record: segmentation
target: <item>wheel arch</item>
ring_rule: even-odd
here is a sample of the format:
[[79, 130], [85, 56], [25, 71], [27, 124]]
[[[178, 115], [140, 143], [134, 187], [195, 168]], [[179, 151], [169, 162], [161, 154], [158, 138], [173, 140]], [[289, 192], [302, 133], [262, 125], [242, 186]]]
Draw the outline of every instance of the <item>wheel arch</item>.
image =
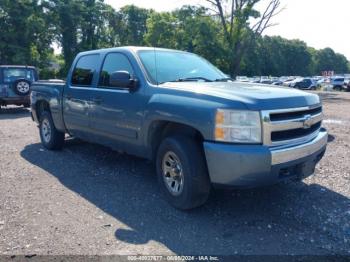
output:
[[149, 150], [148, 156], [150, 159], [154, 159], [159, 146], [162, 140], [166, 137], [173, 135], [181, 135], [185, 136], [190, 137], [201, 143], [204, 141], [204, 136], [199, 130], [194, 127], [187, 124], [172, 121], [164, 120], [156, 120], [158, 121], [153, 121], [150, 125], [148, 130], [147, 143]]
[[40, 121], [40, 117], [42, 113], [46, 111], [50, 113], [51, 113], [50, 106], [48, 102], [44, 100], [40, 100], [35, 103], [36, 112], [38, 120]]

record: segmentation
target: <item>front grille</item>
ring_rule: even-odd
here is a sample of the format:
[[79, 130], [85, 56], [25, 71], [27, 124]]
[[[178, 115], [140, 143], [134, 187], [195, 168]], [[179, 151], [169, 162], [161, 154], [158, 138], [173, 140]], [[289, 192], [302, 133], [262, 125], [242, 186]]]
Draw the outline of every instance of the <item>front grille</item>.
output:
[[322, 123], [322, 106], [317, 106], [315, 107], [311, 107], [266, 111], [262, 111], [264, 140], [264, 144], [270, 146], [276, 146], [293, 143], [300, 143], [313, 138], [317, 135]]
[[271, 140], [274, 142], [279, 142], [281, 141], [295, 139], [303, 137], [310, 135], [320, 129], [321, 125], [321, 122], [319, 122], [306, 129], [302, 128], [294, 129], [283, 131], [276, 131], [271, 133]]
[[275, 113], [270, 114], [270, 121], [278, 121], [294, 119], [302, 117], [307, 114], [314, 115], [322, 113], [322, 107], [318, 107], [313, 109], [293, 112]]

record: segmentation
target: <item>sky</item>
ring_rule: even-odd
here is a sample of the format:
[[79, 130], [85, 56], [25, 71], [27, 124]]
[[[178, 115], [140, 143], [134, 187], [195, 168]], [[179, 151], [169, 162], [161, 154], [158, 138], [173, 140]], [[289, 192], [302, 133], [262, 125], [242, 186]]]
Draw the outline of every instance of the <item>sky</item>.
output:
[[[299, 39], [304, 41], [310, 46], [319, 49], [327, 47], [331, 47], [335, 51], [344, 54], [350, 61], [350, 0], [281, 0], [281, 5], [284, 9], [283, 12], [274, 18], [273, 22], [279, 24], [268, 29], [264, 34], [271, 35], [279, 35], [288, 39]], [[204, 4], [206, 0], [106, 0], [104, 1], [117, 9], [128, 4], [133, 4], [140, 7], [155, 9], [157, 11], [170, 11], [187, 4], [195, 5], [200, 4]], [[256, 7], [262, 11], [268, 0], [264, 0]]]

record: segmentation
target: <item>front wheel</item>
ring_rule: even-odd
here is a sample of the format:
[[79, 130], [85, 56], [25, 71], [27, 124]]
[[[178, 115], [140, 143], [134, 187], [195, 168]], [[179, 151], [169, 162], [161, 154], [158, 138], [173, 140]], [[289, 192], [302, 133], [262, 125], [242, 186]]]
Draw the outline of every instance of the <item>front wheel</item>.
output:
[[172, 136], [164, 139], [158, 149], [156, 161], [157, 174], [160, 187], [168, 202], [176, 208], [183, 210], [191, 209], [203, 205], [206, 201], [209, 195], [211, 186], [204, 155], [201, 146], [192, 138], [180, 136]]
[[65, 134], [62, 132], [58, 131], [54, 125], [52, 118], [50, 113], [45, 111], [41, 114], [40, 119], [40, 123], [39, 127], [40, 131], [40, 135], [41, 141], [45, 148], [46, 148], [50, 150], [58, 150], [62, 148], [64, 143]]

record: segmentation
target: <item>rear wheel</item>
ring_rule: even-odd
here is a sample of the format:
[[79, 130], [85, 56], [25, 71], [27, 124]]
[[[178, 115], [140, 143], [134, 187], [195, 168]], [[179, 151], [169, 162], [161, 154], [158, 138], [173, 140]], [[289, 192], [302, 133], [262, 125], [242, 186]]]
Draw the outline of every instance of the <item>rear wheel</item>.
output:
[[164, 139], [159, 147], [157, 154], [156, 164], [158, 180], [160, 187], [168, 202], [175, 207], [179, 209], [186, 210], [200, 206], [205, 203], [209, 195], [211, 186], [204, 156], [201, 146], [192, 138], [181, 136], [172, 136]]
[[40, 126], [39, 124], [40, 135], [41, 141], [45, 148], [49, 149], [50, 150], [58, 150], [62, 148], [64, 143], [65, 134], [62, 132], [58, 131], [54, 125], [50, 112], [45, 111], [41, 114], [40, 119]]

